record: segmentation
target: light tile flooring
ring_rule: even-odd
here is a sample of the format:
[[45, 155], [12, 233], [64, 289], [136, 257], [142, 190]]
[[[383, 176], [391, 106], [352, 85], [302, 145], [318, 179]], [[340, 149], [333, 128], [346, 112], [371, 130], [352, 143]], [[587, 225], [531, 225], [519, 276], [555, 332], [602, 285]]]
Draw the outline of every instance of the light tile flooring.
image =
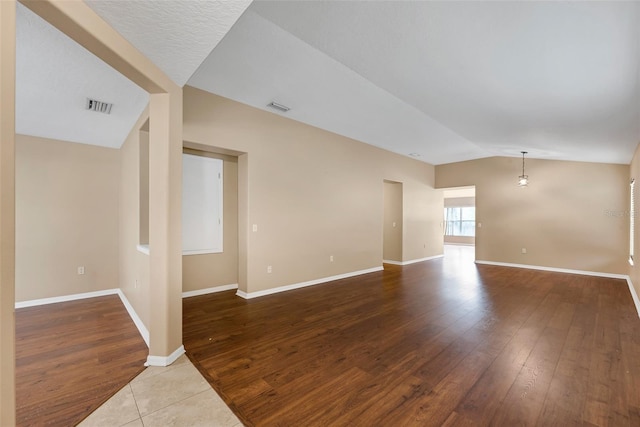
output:
[[202, 376], [184, 354], [169, 367], [148, 367], [126, 386], [82, 422], [78, 426], [87, 427], [152, 427], [156, 426], [221, 427], [239, 427], [243, 425]]

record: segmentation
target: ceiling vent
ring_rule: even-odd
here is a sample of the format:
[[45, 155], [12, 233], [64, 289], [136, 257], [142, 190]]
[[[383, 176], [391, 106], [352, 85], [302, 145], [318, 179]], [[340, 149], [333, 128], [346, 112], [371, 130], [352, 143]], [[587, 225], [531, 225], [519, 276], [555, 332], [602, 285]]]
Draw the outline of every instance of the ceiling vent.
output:
[[113, 104], [87, 98], [86, 109], [89, 110], [97, 112], [105, 113], [106, 114], [110, 114]]
[[290, 109], [290, 108], [286, 106], [275, 102], [271, 102], [266, 106], [272, 108], [284, 113], [288, 112]]

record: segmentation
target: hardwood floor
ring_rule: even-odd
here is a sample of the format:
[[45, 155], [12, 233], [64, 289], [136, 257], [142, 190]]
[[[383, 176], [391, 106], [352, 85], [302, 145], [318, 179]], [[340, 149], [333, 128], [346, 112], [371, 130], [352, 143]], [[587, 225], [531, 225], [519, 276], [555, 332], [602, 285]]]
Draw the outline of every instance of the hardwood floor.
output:
[[20, 309], [16, 310], [16, 378], [17, 424], [21, 426], [73, 426], [77, 424], [143, 370], [148, 350], [145, 344], [118, 296], [108, 296]]
[[234, 295], [234, 291], [184, 299], [184, 342], [188, 355], [246, 426], [454, 426], [482, 425], [603, 426], [640, 426], [640, 323], [625, 280], [621, 280], [473, 264], [472, 259], [456, 256], [400, 267], [389, 265], [381, 272], [246, 301]]

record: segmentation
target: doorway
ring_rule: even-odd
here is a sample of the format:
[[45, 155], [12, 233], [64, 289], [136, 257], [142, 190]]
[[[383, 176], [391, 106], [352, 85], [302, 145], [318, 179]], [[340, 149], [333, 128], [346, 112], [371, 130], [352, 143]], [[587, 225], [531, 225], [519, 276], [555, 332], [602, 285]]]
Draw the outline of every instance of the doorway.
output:
[[463, 187], [445, 189], [443, 192], [444, 202], [443, 223], [444, 245], [444, 252], [445, 256], [454, 256], [466, 259], [475, 260], [476, 229], [479, 224], [476, 223], [476, 195], [475, 186]]
[[389, 181], [385, 180], [383, 184], [384, 186], [384, 208], [383, 231], [383, 262], [393, 264], [401, 264], [403, 260], [403, 184], [399, 182]]

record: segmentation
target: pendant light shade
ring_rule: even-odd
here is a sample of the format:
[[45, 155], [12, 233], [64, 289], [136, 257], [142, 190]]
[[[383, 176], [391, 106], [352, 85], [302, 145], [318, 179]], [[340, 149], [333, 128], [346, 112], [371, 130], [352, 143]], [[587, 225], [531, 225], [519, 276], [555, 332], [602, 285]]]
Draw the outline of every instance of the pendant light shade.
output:
[[522, 175], [519, 176], [518, 180], [518, 184], [520, 187], [524, 187], [528, 186], [529, 182], [528, 175], [525, 174], [525, 154], [527, 154], [527, 152], [526, 151], [522, 151]]

